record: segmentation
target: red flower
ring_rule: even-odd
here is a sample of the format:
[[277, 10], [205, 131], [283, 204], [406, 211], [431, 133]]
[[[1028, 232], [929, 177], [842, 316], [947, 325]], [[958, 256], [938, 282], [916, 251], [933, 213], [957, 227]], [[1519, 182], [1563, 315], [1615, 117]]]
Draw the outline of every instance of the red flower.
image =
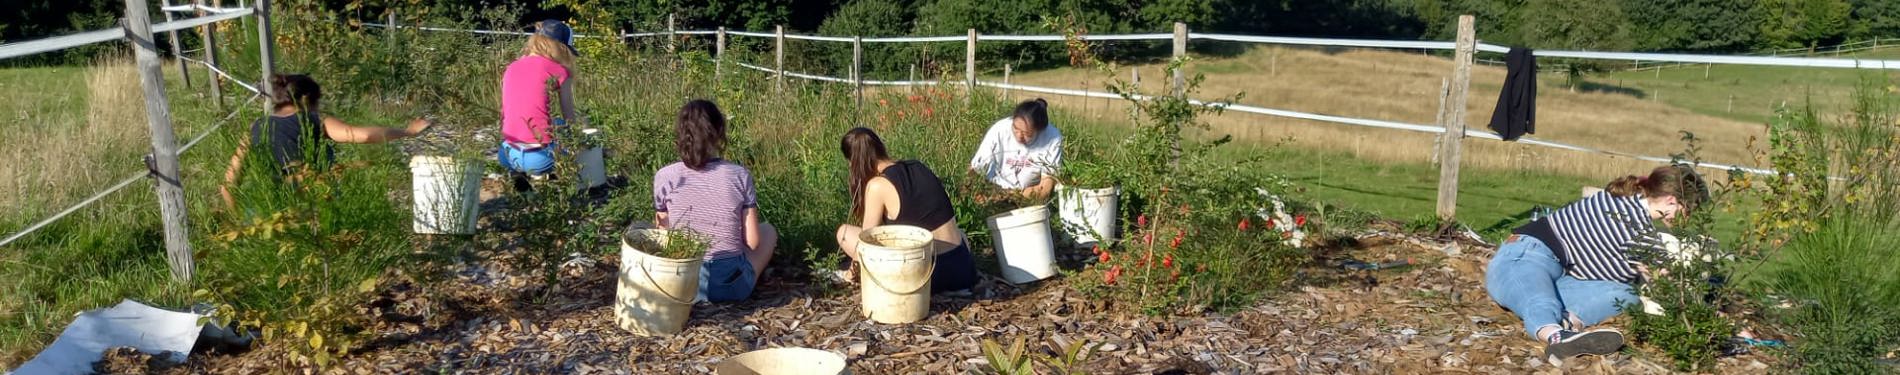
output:
[[1144, 233], [1144, 244], [1148, 245], [1152, 245], [1153, 241], [1153, 234], [1152, 230]]
[[878, 105], [882, 107], [883, 106], [888, 106], [888, 101], [885, 99], [879, 99], [878, 101]]
[[1111, 257], [1111, 256], [1108, 252], [1104, 251], [1099, 253], [1099, 261], [1102, 262], [1106, 262], [1110, 261]]
[[1275, 220], [1270, 218], [1265, 222], [1265, 225], [1269, 228], [1276, 228], [1277, 224]]
[[1184, 238], [1184, 232], [1177, 231], [1177, 235], [1172, 241], [1170, 245], [1170, 249], [1178, 249]]
[[1176, 270], [1171, 271], [1171, 282], [1172, 280], [1176, 280], [1178, 279], [1180, 275], [1180, 271], [1178, 269], [1174, 269]]
[[1303, 215], [1299, 215], [1295, 217], [1295, 222], [1296, 226], [1304, 227], [1307, 218]]
[[919, 95], [908, 95], [908, 100], [913, 103], [922, 101], [924, 97]]
[[1100, 254], [1103, 253], [1099, 245], [1096, 245], [1091, 248], [1092, 253], [1096, 254]]
[[1284, 239], [1289, 239], [1294, 236], [1292, 231], [1284, 231], [1286, 232], [1282, 232], [1283, 238]]
[[934, 115], [934, 110], [931, 108], [927, 107], [923, 109], [923, 114], [926, 118], [931, 117]]
[[1115, 266], [1111, 268], [1111, 269], [1104, 273], [1104, 280], [1106, 284], [1113, 285], [1121, 272], [1121, 266]]
[[1164, 268], [1172, 268], [1173, 264], [1172, 258], [1173, 259], [1172, 255], [1169, 255], [1163, 258], [1162, 264]]
[[1137, 227], [1146, 227], [1148, 222], [1147, 218], [1146, 218], [1145, 214], [1141, 214], [1143, 215], [1138, 215], [1137, 222]]
[[1250, 225], [1250, 219], [1246, 217], [1242, 217], [1244, 218], [1239, 222], [1237, 226], [1238, 230], [1243, 232], [1249, 229]]

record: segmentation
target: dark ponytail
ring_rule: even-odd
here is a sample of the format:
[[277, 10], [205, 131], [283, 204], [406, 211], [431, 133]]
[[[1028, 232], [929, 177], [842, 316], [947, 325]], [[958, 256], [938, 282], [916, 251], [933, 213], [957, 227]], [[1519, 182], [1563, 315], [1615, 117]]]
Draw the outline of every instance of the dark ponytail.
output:
[[1646, 197], [1676, 197], [1685, 210], [1691, 211], [1710, 199], [1706, 184], [1692, 166], [1677, 164], [1655, 168], [1648, 176], [1625, 176], [1612, 181], [1603, 189], [1613, 196], [1624, 197], [1639, 195]]
[[707, 165], [719, 158], [728, 140], [726, 118], [713, 102], [701, 99], [688, 101], [677, 114], [676, 129], [676, 151], [682, 163], [692, 170], [704, 170]]
[[310, 76], [303, 74], [276, 74], [270, 77], [271, 97], [274, 107], [297, 106], [300, 112], [317, 112], [322, 95], [321, 86]]
[[1012, 117], [1024, 120], [1028, 122], [1032, 129], [1039, 133], [1047, 128], [1049, 124], [1049, 120], [1047, 112], [1048, 103], [1042, 97], [1029, 100], [1018, 103], [1013, 112]]

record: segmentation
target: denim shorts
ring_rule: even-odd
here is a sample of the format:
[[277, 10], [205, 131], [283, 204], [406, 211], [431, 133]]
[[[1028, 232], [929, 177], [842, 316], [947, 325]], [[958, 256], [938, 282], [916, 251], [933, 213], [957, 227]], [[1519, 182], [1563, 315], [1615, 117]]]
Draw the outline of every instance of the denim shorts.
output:
[[725, 302], [744, 300], [750, 296], [755, 287], [756, 271], [743, 254], [703, 262], [699, 283], [699, 293], [696, 301]]
[[502, 166], [509, 171], [525, 173], [533, 175], [545, 175], [553, 172], [555, 163], [554, 156], [557, 146], [551, 143], [529, 150], [524, 150], [517, 146], [506, 141], [503, 141], [497, 153], [497, 157]]

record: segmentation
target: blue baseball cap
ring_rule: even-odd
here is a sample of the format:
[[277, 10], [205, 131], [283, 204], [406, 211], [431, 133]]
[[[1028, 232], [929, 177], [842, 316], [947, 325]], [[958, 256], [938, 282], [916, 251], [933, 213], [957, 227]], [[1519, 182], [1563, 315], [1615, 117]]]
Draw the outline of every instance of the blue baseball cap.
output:
[[561, 42], [567, 46], [571, 52], [578, 53], [574, 46], [572, 29], [562, 21], [551, 19], [547, 19], [539, 22], [535, 24], [535, 33]]

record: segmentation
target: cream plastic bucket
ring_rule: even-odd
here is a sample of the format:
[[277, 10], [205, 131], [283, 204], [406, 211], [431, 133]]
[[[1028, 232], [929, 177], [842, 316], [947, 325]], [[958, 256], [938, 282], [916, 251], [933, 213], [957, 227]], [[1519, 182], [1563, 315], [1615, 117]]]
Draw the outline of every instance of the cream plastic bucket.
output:
[[1061, 225], [1060, 230], [1064, 232], [1079, 246], [1088, 246], [1103, 242], [1112, 242], [1115, 238], [1119, 191], [1116, 187], [1097, 189], [1081, 189], [1058, 185], [1058, 213]]
[[714, 366], [714, 372], [719, 375], [838, 375], [849, 374], [844, 356], [832, 352], [807, 348], [786, 347], [752, 351], [724, 359]]
[[1019, 284], [1035, 282], [1057, 274], [1054, 259], [1054, 243], [1048, 219], [1050, 210], [1045, 206], [1033, 206], [1015, 210], [991, 217], [988, 221], [1003, 278], [1010, 283]]
[[414, 156], [409, 163], [412, 174], [413, 213], [412, 230], [420, 234], [472, 234], [475, 229], [480, 209], [479, 205], [481, 170], [478, 164], [441, 156]]
[[635, 334], [645, 336], [671, 335], [682, 331], [689, 318], [698, 290], [702, 259], [672, 259], [655, 256], [647, 251], [663, 248], [667, 240], [667, 231], [637, 224], [623, 236], [621, 247], [621, 265], [617, 274], [618, 284], [614, 306], [615, 321], [618, 326]]
[[934, 238], [930, 231], [919, 227], [898, 225], [885, 225], [862, 231], [858, 249], [861, 275], [864, 280], [861, 286], [862, 313], [874, 321], [887, 324], [903, 324], [921, 320], [929, 313], [930, 283], [935, 265], [935, 256], [932, 246]]
[[[576, 160], [580, 167], [579, 172], [583, 188], [594, 188], [607, 182], [606, 168], [604, 162], [603, 148], [596, 146], [584, 150], [576, 155]], [[598, 129], [582, 129], [583, 134], [591, 137], [597, 135]]]

